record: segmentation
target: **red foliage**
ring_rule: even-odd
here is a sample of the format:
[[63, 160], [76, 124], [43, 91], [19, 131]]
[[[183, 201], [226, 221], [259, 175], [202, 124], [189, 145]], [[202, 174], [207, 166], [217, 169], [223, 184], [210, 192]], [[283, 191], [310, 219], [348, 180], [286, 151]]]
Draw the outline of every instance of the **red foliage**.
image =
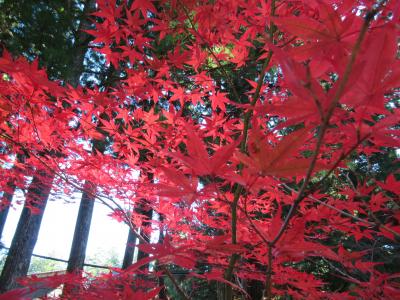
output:
[[[372, 240], [383, 237], [394, 242], [400, 238], [398, 203], [393, 197], [400, 189], [393, 174], [384, 182], [366, 179], [363, 184], [339, 183], [334, 193], [323, 187], [333, 175], [346, 172], [351, 154], [368, 155], [399, 147], [398, 124], [398, 104], [393, 102], [400, 83], [400, 70], [397, 56], [400, 6], [398, 1], [334, 1], [330, 0], [288, 1], [219, 0], [215, 1], [133, 1], [132, 5], [103, 0], [98, 2], [96, 29], [88, 31], [109, 63], [125, 74], [125, 78], [109, 89], [72, 88], [47, 79], [45, 70], [38, 70], [37, 62], [29, 63], [22, 58], [14, 59], [5, 51], [0, 59], [0, 138], [5, 149], [2, 160], [12, 162], [11, 154], [26, 154], [26, 162], [13, 169], [16, 184], [23, 185], [22, 175], [44, 167], [56, 174], [55, 188], [81, 188], [81, 182], [89, 181], [99, 187], [103, 200], [109, 196], [134, 207], [146, 199], [146, 204], [163, 217], [161, 221], [152, 221], [167, 233], [162, 244], [142, 244], [140, 249], [153, 255], [124, 270], [116, 270], [89, 283], [78, 280], [72, 284], [81, 285], [81, 299], [152, 299], [159, 291], [155, 278], [163, 276], [169, 263], [189, 269], [189, 276], [226, 282], [233, 281], [231, 273], [241, 279], [256, 279], [265, 283], [265, 297], [288, 294], [297, 299], [394, 299], [400, 296], [398, 275], [386, 273], [366, 257], [368, 253], [347, 251], [341, 241], [333, 247], [324, 243], [333, 233], [340, 232], [348, 238]], [[325, 282], [317, 276], [300, 270], [295, 264], [313, 257], [320, 258], [349, 271], [339, 275], [353, 285], [342, 293], [324, 291]], [[112, 141], [112, 154], [86, 151], [89, 141], [106, 137]], [[111, 216], [127, 222], [136, 229], [143, 217], [121, 207]], [[245, 78], [235, 75], [244, 67], [258, 68], [256, 78]], [[140, 267], [158, 259], [158, 272], [145, 271]], [[200, 264], [212, 266], [210, 273], [199, 274]], [[22, 291], [11, 291], [7, 299], [17, 299]], [[204, 228], [214, 228], [219, 234], [206, 234]], [[361, 280], [353, 277], [356, 271], [367, 275]], [[196, 119], [189, 115], [194, 109], [201, 116]], [[6, 187], [7, 181], [2, 177], [1, 185]], [[149, 277], [145, 284], [136, 282]], [[164, 49], [164, 53], [157, 53], [157, 47]], [[245, 92], [238, 88], [250, 85]], [[58, 277], [50, 284], [61, 283]]]

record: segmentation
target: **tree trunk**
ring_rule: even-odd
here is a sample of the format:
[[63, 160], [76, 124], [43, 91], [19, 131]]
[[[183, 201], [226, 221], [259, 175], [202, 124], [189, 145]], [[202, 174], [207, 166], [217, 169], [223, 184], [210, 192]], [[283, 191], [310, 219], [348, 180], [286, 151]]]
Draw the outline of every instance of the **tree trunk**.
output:
[[75, 59], [74, 59], [71, 67], [70, 78], [67, 78], [67, 82], [69, 82], [72, 86], [77, 87], [80, 82], [80, 77], [84, 69], [84, 64], [83, 64], [86, 52], [87, 52], [89, 42], [91, 41], [92, 37], [84, 31], [90, 29], [91, 22], [89, 21], [88, 15], [96, 10], [96, 0], [89, 0], [84, 2], [83, 17], [79, 25], [77, 32], [76, 40], [75, 44], [77, 50], [75, 54]]
[[4, 192], [1, 200], [0, 209], [0, 239], [1, 239], [5, 224], [8, 214], [10, 205], [12, 201], [12, 199], [16, 189], [16, 187], [13, 181], [11, 180], [7, 182], [7, 185], [6, 190], [2, 191]]
[[256, 280], [249, 280], [247, 284], [246, 290], [252, 299], [258, 300], [263, 298], [264, 286], [263, 282]]
[[[151, 234], [151, 223], [152, 219], [153, 211], [149, 204], [148, 200], [144, 199], [142, 199], [135, 209], [137, 213], [145, 216], [145, 219], [142, 220], [140, 231], [140, 235], [146, 242], [150, 242], [150, 234], [146, 234], [146, 232], [150, 232]], [[139, 250], [137, 260], [138, 261], [149, 256], [149, 254]], [[147, 176], [148, 180], [153, 183], [154, 176], [152, 173], [148, 173]]]
[[[168, 299], [167, 294], [164, 277], [160, 275], [159, 280], [159, 286], [163, 287], [160, 291], [158, 295], [158, 299], [163, 300], [164, 300]], [[164, 238], [164, 229], [162, 225], [160, 228], [159, 240], [158, 241], [159, 244], [163, 244]], [[163, 222], [164, 218], [162, 214], [160, 214], [159, 220], [161, 225]]]
[[[87, 244], [90, 228], [94, 205], [94, 197], [96, 189], [94, 185], [88, 181], [85, 181], [81, 200], [72, 244], [67, 268], [67, 272], [72, 273], [83, 269], [86, 252]], [[79, 25], [77, 33], [76, 45], [78, 49], [72, 66], [71, 77], [68, 81], [75, 87], [79, 85], [79, 80], [83, 70], [84, 58], [87, 51], [87, 47], [91, 37], [86, 32], [82, 31], [89, 29], [91, 24], [88, 18], [89, 14], [95, 11], [95, 7], [96, 1], [92, 0], [88, 0], [83, 4], [85, 5], [83, 13], [83, 17]]]
[[88, 181], [86, 181], [84, 185], [84, 189], [81, 200], [77, 219], [70, 254], [67, 268], [67, 272], [72, 273], [83, 269], [86, 252], [87, 245], [91, 222], [93, 211], [95, 199], [94, 198], [95, 190], [95, 186]]
[[233, 291], [231, 286], [221, 282], [217, 282], [217, 299], [220, 300], [232, 300], [233, 298]]
[[[94, 206], [95, 200], [94, 196], [96, 191], [96, 187], [88, 181], [85, 181], [81, 200], [74, 232], [73, 240], [67, 266], [67, 272], [71, 274], [77, 274], [83, 270], [86, 254], [87, 245], [90, 229]], [[70, 284], [66, 284], [63, 289], [63, 296], [65, 296], [69, 299], [79, 292], [80, 287], [78, 285]]]
[[[142, 221], [141, 226], [140, 235], [146, 242], [150, 242], [150, 234], [145, 233], [150, 231], [150, 230], [153, 211], [152, 209], [148, 207], [147, 203], [146, 202], [143, 206], [138, 208], [138, 212], [146, 217], [146, 219]], [[149, 254], [140, 250], [139, 249], [137, 260], [138, 261], [149, 256]]]
[[20, 217], [15, 234], [10, 247], [0, 279], [0, 293], [15, 288], [17, 285], [16, 279], [20, 277], [26, 276], [29, 268], [32, 253], [36, 243], [43, 215], [49, 196], [54, 175], [42, 170], [38, 170], [34, 175], [26, 196], [25, 204]]
[[125, 252], [122, 265], [122, 269], [126, 269], [127, 268], [131, 265], [133, 261], [135, 248], [136, 242], [137, 240], [136, 235], [130, 227], [129, 230], [127, 242], [125, 250]]
[[[0, 205], [0, 240], [2, 237], [2, 235], [7, 218], [10, 206], [12, 202], [12, 199], [16, 190], [18, 181], [14, 173], [21, 171], [15, 164], [7, 173], [8, 174], [0, 179], [6, 181], [7, 180], [6, 186], [4, 188], [3, 194]], [[18, 163], [23, 163], [25, 160], [25, 156], [17, 153], [16, 157]]]

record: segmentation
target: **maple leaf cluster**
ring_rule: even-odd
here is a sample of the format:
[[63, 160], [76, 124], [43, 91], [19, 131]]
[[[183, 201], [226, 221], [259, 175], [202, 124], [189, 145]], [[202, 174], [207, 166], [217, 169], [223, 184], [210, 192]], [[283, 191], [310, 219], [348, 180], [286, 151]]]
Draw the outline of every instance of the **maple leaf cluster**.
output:
[[[89, 181], [96, 186], [102, 201], [122, 202], [112, 216], [136, 230], [144, 218], [133, 209], [144, 201], [160, 218], [148, 221], [166, 235], [161, 244], [141, 241], [140, 250], [153, 255], [137, 262], [125, 270], [116, 269], [111, 273], [88, 283], [72, 276], [59, 276], [48, 284], [67, 282], [80, 285], [80, 298], [85, 299], [100, 297], [107, 299], [153, 299], [162, 288], [156, 279], [164, 276], [171, 264], [187, 269], [187, 276], [220, 281], [239, 295], [247, 293], [237, 282], [252, 280], [262, 282], [265, 299], [288, 295], [296, 299], [394, 299], [400, 295], [399, 274], [385, 270], [382, 262], [372, 259], [375, 248], [361, 249], [359, 245], [383, 239], [388, 246], [400, 242], [399, 184], [394, 173], [378, 180], [368, 172], [361, 174], [356, 182], [345, 179], [355, 162], [399, 147], [398, 118], [400, 75], [398, 52], [400, 6], [398, 1], [350, 1], [346, 0], [276, 1], [233, 0], [201, 1], [178, 0], [170, 1], [113, 1], [97, 0], [97, 10], [92, 17], [96, 28], [86, 31], [95, 37], [93, 45], [123, 77], [109, 88], [72, 87], [62, 82], [49, 81], [44, 70], [22, 58], [14, 59], [5, 50], [0, 60], [0, 136], [3, 149], [0, 159], [16, 166], [6, 171], [21, 188], [25, 183], [24, 177], [40, 169], [52, 174], [54, 190], [82, 189], [82, 182]], [[308, 272], [300, 266], [320, 263], [352, 288], [328, 290], [327, 274]], [[108, 142], [108, 149], [104, 152], [89, 149], [93, 140]], [[157, 260], [157, 268], [151, 271], [143, 267]], [[32, 287], [40, 283], [28, 281], [24, 284]], [[202, 265], [210, 266], [206, 272], [200, 270]], [[23, 161], [15, 159], [15, 155], [24, 157]], [[5, 190], [7, 180], [1, 179]]]

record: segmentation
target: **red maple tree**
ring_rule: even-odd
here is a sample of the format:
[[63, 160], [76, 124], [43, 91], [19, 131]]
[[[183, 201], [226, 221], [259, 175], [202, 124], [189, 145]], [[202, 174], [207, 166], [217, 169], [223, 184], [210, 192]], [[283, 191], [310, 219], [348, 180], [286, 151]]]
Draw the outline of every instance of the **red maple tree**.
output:
[[[93, 182], [101, 192], [96, 197], [116, 203], [118, 207], [112, 216], [127, 223], [135, 232], [144, 217], [132, 208], [144, 203], [163, 218], [151, 220], [165, 236], [162, 243], [154, 244], [142, 239], [140, 249], [153, 255], [140, 260], [125, 270], [118, 269], [89, 283], [79, 276], [59, 275], [47, 281], [32, 278], [23, 282], [30, 291], [41, 285], [54, 286], [64, 283], [79, 285], [79, 299], [153, 299], [163, 287], [154, 279], [168, 276], [182, 298], [189, 299], [171, 274], [169, 267], [174, 264], [187, 270], [187, 276], [221, 282], [221, 298], [249, 297], [243, 284], [244, 280], [262, 282], [265, 299], [304, 299], [394, 299], [400, 296], [399, 274], [385, 268], [382, 262], [373, 259], [374, 248], [364, 249], [348, 246], [348, 239], [358, 243], [383, 239], [388, 247], [400, 242], [399, 185], [393, 172], [381, 181], [367, 172], [356, 183], [345, 179], [355, 161], [399, 147], [398, 118], [400, 75], [398, 52], [400, 5], [398, 1], [347, 0], [271, 1], [236, 0], [196, 1], [184, 0], [162, 1], [98, 1], [93, 18], [95, 29], [86, 31], [94, 36], [93, 48], [104, 54], [107, 62], [120, 72], [122, 78], [110, 88], [73, 88], [60, 82], [49, 81], [45, 71], [21, 58], [14, 59], [5, 50], [0, 60], [0, 137], [5, 149], [1, 158], [18, 166], [13, 171], [22, 186], [22, 176], [42, 169], [56, 177], [53, 189], [82, 189], [81, 182]], [[323, 262], [341, 280], [349, 283], [347, 288], [333, 291], [321, 272], [308, 272], [303, 266]], [[109, 149], [103, 153], [87, 151], [87, 145], [93, 139], [109, 141]], [[27, 289], [2, 294], [1, 299], [22, 299]], [[12, 154], [23, 153], [26, 157], [23, 164], [12, 160]], [[156, 269], [142, 268], [153, 261], [157, 262]]]

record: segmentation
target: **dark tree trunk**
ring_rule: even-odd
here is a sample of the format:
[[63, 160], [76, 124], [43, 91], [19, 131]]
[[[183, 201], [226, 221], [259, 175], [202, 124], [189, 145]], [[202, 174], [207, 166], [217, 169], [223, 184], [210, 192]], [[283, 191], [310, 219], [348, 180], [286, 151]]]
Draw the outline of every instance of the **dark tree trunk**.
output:
[[[141, 226], [140, 235], [146, 242], [150, 242], [150, 236], [149, 232], [151, 232], [151, 223], [153, 211], [150, 207], [149, 209], [147, 202], [142, 207], [138, 208], [138, 213], [139, 213], [145, 216], [145, 220], [143, 220]], [[149, 254], [140, 250], [139, 250], [137, 259], [138, 261], [149, 256]]]
[[34, 175], [26, 196], [25, 204], [20, 217], [15, 234], [10, 247], [0, 279], [0, 294], [17, 286], [16, 279], [24, 276], [27, 274], [29, 267], [32, 253], [36, 243], [43, 215], [47, 202], [49, 196], [54, 175], [50, 175], [46, 171], [38, 170]]
[[8, 214], [10, 205], [12, 201], [12, 199], [16, 189], [16, 187], [13, 181], [11, 180], [7, 182], [7, 186], [6, 190], [2, 191], [4, 192], [1, 200], [0, 209], [0, 239], [1, 239], [5, 224]]
[[[163, 287], [160, 291], [158, 295], [158, 297], [160, 300], [164, 300], [168, 299], [165, 285], [165, 281], [163, 276], [160, 276], [159, 279], [159, 286], [161, 286]], [[160, 231], [158, 243], [161, 244], [163, 243], [164, 239], [164, 229], [161, 225], [160, 230]], [[164, 218], [162, 214], [161, 213], [159, 221], [162, 225], [163, 223]]]
[[[83, 269], [92, 216], [93, 212], [96, 188], [93, 184], [88, 181], [85, 181], [77, 219], [67, 268], [67, 272], [72, 273]], [[83, 18], [80, 22], [78, 30], [77, 29], [76, 46], [77, 50], [75, 54], [76, 55], [72, 66], [71, 77], [67, 80], [74, 86], [78, 86], [80, 77], [83, 71], [84, 59], [87, 49], [89, 43], [91, 38], [84, 30], [90, 29], [89, 14], [95, 11], [96, 0], [86, 0], [84, 4]]]
[[89, 42], [93, 39], [90, 35], [83, 30], [91, 29], [90, 27], [91, 23], [88, 17], [90, 13], [94, 12], [96, 8], [96, 0], [88, 0], [84, 2], [83, 17], [79, 25], [79, 27], [76, 33], [76, 41], [75, 43], [77, 51], [75, 53], [75, 58], [73, 61], [70, 72], [71, 76], [67, 80], [71, 85], [75, 87], [79, 85], [80, 81], [80, 77], [84, 69], [84, 64], [83, 64], [86, 52], [87, 52]]
[[263, 298], [264, 286], [263, 282], [256, 280], [249, 280], [247, 284], [246, 290], [252, 300], [253, 299], [258, 300]]
[[122, 269], [126, 269], [127, 268], [132, 264], [134, 256], [135, 247], [137, 239], [136, 234], [130, 227], [129, 230], [127, 242], [125, 250], [125, 252], [122, 265]]
[[[153, 213], [153, 209], [149, 206], [149, 202], [145, 199], [142, 199], [135, 209], [137, 213], [145, 216], [141, 224], [140, 233], [141, 238], [146, 242], [150, 242], [151, 226], [152, 217]], [[138, 261], [149, 256], [149, 254], [140, 250], [139, 249], [137, 260]], [[147, 178], [150, 182], [154, 183], [153, 182], [154, 177], [152, 173], [148, 173]]]
[[77, 219], [70, 254], [68, 262], [67, 271], [70, 273], [82, 270], [83, 269], [87, 245], [90, 228], [94, 205], [95, 186], [89, 182], [87, 180], [84, 185], [84, 189], [81, 200]]
[[231, 287], [221, 282], [217, 282], [217, 299], [220, 300], [230, 300], [234, 299], [233, 296], [233, 292]]

